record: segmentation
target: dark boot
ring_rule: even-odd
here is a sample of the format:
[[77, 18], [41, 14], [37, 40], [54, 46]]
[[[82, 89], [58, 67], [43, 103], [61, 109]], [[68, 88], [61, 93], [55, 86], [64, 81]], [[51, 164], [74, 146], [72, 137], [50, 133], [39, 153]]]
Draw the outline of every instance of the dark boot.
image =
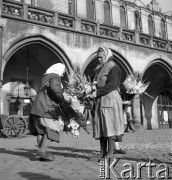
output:
[[95, 155], [92, 157], [90, 157], [90, 160], [93, 161], [100, 162], [101, 159], [104, 158], [107, 153], [107, 139], [105, 138], [100, 138], [100, 155], [96, 156]]
[[100, 155], [102, 159], [107, 153], [107, 139], [105, 138], [101, 138], [100, 141]]
[[114, 140], [110, 138], [108, 138], [108, 148], [107, 153], [105, 157], [105, 158], [109, 159], [113, 157], [114, 145]]

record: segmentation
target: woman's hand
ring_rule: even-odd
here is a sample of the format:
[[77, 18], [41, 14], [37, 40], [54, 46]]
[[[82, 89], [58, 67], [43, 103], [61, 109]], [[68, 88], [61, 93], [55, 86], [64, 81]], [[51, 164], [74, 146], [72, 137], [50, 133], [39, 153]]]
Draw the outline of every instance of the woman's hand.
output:
[[97, 97], [97, 95], [96, 91], [93, 91], [92, 94], [88, 95], [90, 96], [88, 97], [92, 99]]
[[122, 104], [126, 105], [130, 105], [131, 103], [131, 101], [123, 101]]

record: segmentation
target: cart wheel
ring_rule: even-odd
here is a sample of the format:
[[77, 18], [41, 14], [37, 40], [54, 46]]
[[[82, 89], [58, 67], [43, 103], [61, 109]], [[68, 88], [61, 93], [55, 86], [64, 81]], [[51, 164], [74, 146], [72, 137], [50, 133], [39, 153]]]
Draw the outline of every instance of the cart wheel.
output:
[[6, 119], [5, 120], [3, 126], [3, 131], [4, 135], [5, 135], [9, 138], [19, 138], [23, 136], [23, 134], [24, 136], [27, 130], [28, 124], [26, 120], [20, 116], [16, 116], [18, 115], [14, 116], [10, 116]]

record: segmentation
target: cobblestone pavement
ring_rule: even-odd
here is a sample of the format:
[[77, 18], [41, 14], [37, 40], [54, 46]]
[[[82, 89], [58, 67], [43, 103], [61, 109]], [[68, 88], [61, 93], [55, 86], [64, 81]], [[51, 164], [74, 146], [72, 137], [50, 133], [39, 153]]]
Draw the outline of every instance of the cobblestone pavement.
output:
[[[90, 158], [99, 154], [99, 142], [93, 139], [91, 129], [89, 134], [83, 131], [80, 132], [80, 137], [78, 140], [69, 134], [61, 133], [61, 143], [51, 143], [49, 150], [55, 157], [55, 161], [51, 162], [42, 162], [35, 158], [35, 152], [37, 151], [36, 138], [33, 136], [28, 135], [20, 139], [14, 139], [0, 138], [0, 180], [70, 180], [95, 180], [99, 179], [100, 171], [99, 163], [95, 161], [91, 161]], [[120, 173], [124, 170], [128, 169], [128, 167], [124, 167], [125, 162], [132, 164], [135, 176], [139, 176], [137, 168], [138, 163], [144, 162], [148, 163], [148, 159], [152, 159], [156, 166], [155, 168], [152, 168], [152, 175], [156, 176], [156, 172], [166, 166], [159, 167], [157, 166], [163, 163], [167, 165], [169, 171], [168, 175], [172, 177], [172, 130], [166, 129], [162, 130], [152, 130], [138, 131], [134, 133], [126, 133], [124, 136], [123, 142], [120, 144], [121, 148], [127, 151], [127, 155], [115, 155], [116, 158], [121, 158], [115, 167], [118, 173]], [[148, 179], [148, 168], [144, 167], [141, 171], [141, 179], [146, 180]], [[116, 179], [112, 172], [110, 172], [111, 179]], [[160, 175], [163, 176], [167, 171], [165, 171]]]

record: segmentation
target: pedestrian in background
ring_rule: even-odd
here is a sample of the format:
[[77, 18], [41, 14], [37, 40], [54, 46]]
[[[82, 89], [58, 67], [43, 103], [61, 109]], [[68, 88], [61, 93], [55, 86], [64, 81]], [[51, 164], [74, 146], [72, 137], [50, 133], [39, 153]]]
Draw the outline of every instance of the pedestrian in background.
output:
[[124, 112], [126, 119], [127, 123], [126, 128], [124, 132], [128, 133], [131, 132], [133, 132], [131, 133], [135, 132], [135, 128], [133, 122], [133, 118], [132, 120], [130, 105], [128, 104], [123, 104], [124, 108]]

